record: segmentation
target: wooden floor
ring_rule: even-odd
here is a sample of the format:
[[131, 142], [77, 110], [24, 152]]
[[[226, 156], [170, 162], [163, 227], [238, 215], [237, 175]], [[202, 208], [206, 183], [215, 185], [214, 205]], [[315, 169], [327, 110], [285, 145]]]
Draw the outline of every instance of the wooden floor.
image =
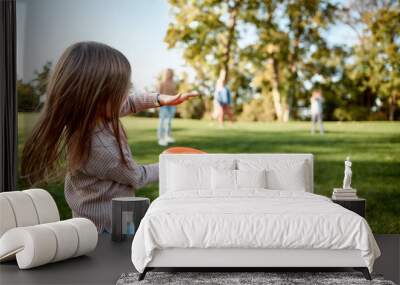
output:
[[[0, 264], [0, 285], [17, 284], [115, 284], [121, 274], [125, 272], [133, 272], [134, 268], [131, 262], [130, 253], [131, 241], [129, 240], [119, 243], [112, 242], [109, 234], [103, 234], [99, 236], [99, 242], [96, 250], [88, 255], [28, 270], [19, 270], [15, 262], [11, 262]], [[374, 268], [374, 272], [383, 274], [385, 278], [393, 281], [398, 284], [400, 281], [400, 235], [375, 235], [376, 239], [382, 252], [382, 256], [376, 261]]]

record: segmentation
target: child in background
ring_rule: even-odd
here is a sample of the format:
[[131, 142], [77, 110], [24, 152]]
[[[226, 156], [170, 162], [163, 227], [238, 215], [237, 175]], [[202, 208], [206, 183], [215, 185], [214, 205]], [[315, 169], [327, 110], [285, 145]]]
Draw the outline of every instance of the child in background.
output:
[[224, 118], [225, 114], [229, 116], [228, 117], [231, 123], [233, 123], [233, 114], [231, 106], [232, 101], [231, 94], [231, 93], [227, 85], [226, 75], [225, 71], [222, 70], [219, 77], [217, 81], [215, 93], [214, 98], [214, 103], [215, 101], [214, 107], [216, 111], [216, 115], [217, 115], [220, 127], [223, 127], [224, 123]]
[[320, 134], [324, 134], [323, 119], [323, 102], [324, 100], [320, 89], [316, 89], [312, 91], [311, 104], [311, 112], [312, 126], [311, 133], [314, 134], [315, 132], [316, 125], [318, 122], [319, 126]]
[[125, 131], [119, 119], [122, 116], [138, 112], [145, 109], [163, 106], [175, 106], [198, 94], [186, 93], [173, 96], [158, 93], [129, 96], [131, 85], [131, 67], [129, 61], [121, 52], [107, 45], [95, 42], [80, 42], [69, 47], [62, 55], [51, 74], [47, 89], [47, 99], [39, 120], [31, 135], [25, 143], [22, 156], [21, 171], [23, 177], [31, 184], [46, 181], [57, 176], [66, 165], [64, 195], [74, 217], [84, 217], [93, 221], [100, 232], [111, 232], [111, 198], [135, 195], [135, 190], [149, 183], [158, 181], [159, 174], [158, 163], [140, 165], [133, 159]]
[[[170, 143], [176, 142], [172, 136], [172, 121], [175, 115], [176, 110], [176, 106], [160, 106], [159, 117], [158, 140], [158, 144], [162, 146], [166, 146]], [[174, 76], [174, 71], [168, 68], [163, 72], [162, 79], [159, 86], [159, 92], [163, 94], [170, 95], [175, 95], [177, 92], [176, 86], [173, 80]]]

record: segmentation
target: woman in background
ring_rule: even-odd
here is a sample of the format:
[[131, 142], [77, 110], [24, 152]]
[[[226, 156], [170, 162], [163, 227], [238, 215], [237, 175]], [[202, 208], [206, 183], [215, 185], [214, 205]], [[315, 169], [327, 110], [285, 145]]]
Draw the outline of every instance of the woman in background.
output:
[[226, 78], [225, 73], [224, 71], [221, 71], [217, 82], [216, 87], [214, 98], [214, 102], [215, 113], [217, 116], [219, 123], [220, 127], [224, 127], [224, 119], [225, 113], [228, 117], [232, 124], [233, 122], [233, 113], [231, 107], [232, 100], [231, 98], [231, 94], [229, 89], [227, 86], [227, 82]]
[[[172, 136], [172, 120], [175, 116], [176, 108], [175, 106], [160, 106], [159, 117], [158, 140], [158, 144], [162, 146], [166, 146], [170, 143], [176, 142]], [[164, 71], [159, 87], [159, 93], [169, 95], [175, 95], [177, 92], [176, 86], [173, 80], [174, 75], [174, 71], [169, 68]]]
[[311, 133], [314, 134], [317, 123], [319, 124], [320, 135], [324, 133], [323, 120], [323, 102], [324, 100], [320, 89], [316, 89], [312, 91], [311, 102], [311, 112], [312, 126]]

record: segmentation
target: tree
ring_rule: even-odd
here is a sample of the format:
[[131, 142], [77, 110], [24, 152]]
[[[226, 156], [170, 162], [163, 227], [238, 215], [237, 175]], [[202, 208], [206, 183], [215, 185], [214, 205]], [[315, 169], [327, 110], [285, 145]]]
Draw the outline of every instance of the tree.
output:
[[[396, 108], [400, 105], [400, 19], [400, 6], [398, 1], [397, 6], [392, 8], [385, 8], [381, 9], [377, 12], [375, 20], [370, 26], [372, 33], [372, 46], [376, 48], [376, 55], [373, 60], [375, 64], [376, 71], [380, 78], [371, 82], [374, 89], [378, 91], [382, 99], [386, 99], [389, 107], [389, 119], [394, 120]], [[375, 82], [379, 80], [379, 83]]]
[[400, 103], [400, 20], [400, 5], [398, 1], [384, 0], [367, 0], [363, 1], [355, 0], [349, 3], [348, 7], [343, 7], [344, 22], [354, 30], [358, 37], [358, 43], [353, 49], [353, 62], [348, 65], [348, 72], [351, 79], [357, 83], [358, 93], [360, 103], [367, 107], [369, 112], [375, 107], [377, 98], [383, 103], [382, 109], [386, 111], [388, 120], [395, 120], [395, 112]]
[[35, 70], [35, 78], [29, 82], [25, 83], [21, 80], [18, 80], [16, 86], [18, 98], [18, 111], [23, 112], [29, 112], [40, 111], [41, 106], [41, 102], [43, 102], [47, 87], [48, 81], [50, 74], [52, 63], [48, 61], [41, 69], [40, 71]]
[[[183, 103], [177, 106], [177, 110], [181, 118], [190, 119], [199, 119], [203, 118], [205, 111], [205, 100], [202, 95], [198, 97], [194, 98]], [[183, 72], [179, 77], [179, 81], [177, 84], [178, 92], [181, 93], [192, 91], [196, 91], [199, 92], [193, 84], [189, 81], [189, 77], [187, 73]]]
[[327, 1], [297, 1], [288, 0], [284, 1], [262, 1], [259, 8], [261, 12], [256, 14], [250, 21], [256, 26], [259, 39], [255, 44], [248, 48], [247, 57], [253, 59], [255, 78], [254, 83], [265, 93], [271, 93], [277, 118], [281, 121], [288, 121], [297, 98], [305, 95], [304, 81], [311, 81], [315, 74], [322, 76], [331, 76], [337, 71], [329, 66], [325, 66], [320, 63], [330, 57], [329, 49], [322, 35], [322, 31], [335, 19], [336, 7]]
[[[183, 56], [187, 63], [193, 67], [196, 73], [196, 78], [199, 83], [202, 93], [208, 94], [212, 94], [216, 80], [222, 71], [225, 75], [226, 79], [230, 79], [230, 84], [235, 87], [235, 90], [246, 89], [250, 81], [243, 72], [237, 70], [241, 63], [241, 59], [238, 53], [238, 45], [241, 32], [239, 28], [247, 17], [247, 13], [257, 7], [257, 1], [251, 0], [205, 0], [199, 1], [169, 0], [175, 20], [169, 25], [165, 39], [166, 42], [170, 48], [179, 48], [183, 49]], [[234, 98], [235, 103], [237, 98]]]
[[[317, 85], [322, 89], [326, 100], [325, 107], [327, 118], [332, 118], [335, 110], [348, 114], [347, 118], [368, 119], [372, 110], [379, 109], [387, 113], [388, 118], [393, 119], [397, 116], [396, 110], [400, 105], [400, 72], [399, 1], [391, 0], [351, 0], [344, 5], [328, 0], [225, 0], [170, 0], [174, 19], [168, 29], [165, 40], [170, 48], [180, 48], [187, 63], [194, 68], [199, 92], [207, 94], [213, 93], [215, 81], [221, 71], [225, 72], [234, 95], [233, 100], [236, 106], [240, 104], [250, 104], [245, 111], [248, 112], [255, 106], [259, 114], [252, 119], [271, 117], [269, 108], [273, 108], [276, 118], [281, 121], [288, 121], [291, 117], [296, 118], [295, 108], [301, 105], [305, 107], [310, 95], [310, 87]], [[324, 35], [337, 20], [342, 20], [356, 31], [360, 43], [351, 48], [329, 45]], [[252, 107], [249, 102], [259, 92], [264, 98]], [[352, 110], [356, 110], [355, 114], [350, 114]], [[259, 104], [263, 100], [267, 104]]]
[[39, 105], [39, 96], [36, 94], [34, 86], [30, 83], [25, 83], [21, 80], [17, 80], [16, 84], [18, 108], [18, 112], [32, 112], [37, 110]]
[[44, 96], [46, 92], [49, 78], [50, 78], [50, 74], [52, 65], [52, 62], [48, 61], [42, 66], [41, 70], [35, 70], [34, 75], [35, 73], [35, 77], [32, 81], [35, 87], [36, 91], [39, 96]]

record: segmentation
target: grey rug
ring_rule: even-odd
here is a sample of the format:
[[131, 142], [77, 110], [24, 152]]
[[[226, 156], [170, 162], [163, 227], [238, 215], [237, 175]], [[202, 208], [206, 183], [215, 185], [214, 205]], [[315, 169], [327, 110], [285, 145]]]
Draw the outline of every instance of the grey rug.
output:
[[117, 285], [155, 284], [159, 285], [168, 284], [174, 285], [195, 284], [232, 285], [253, 284], [282, 285], [312, 284], [343, 285], [357, 284], [396, 285], [392, 281], [384, 280], [382, 276], [378, 275], [372, 275], [373, 281], [366, 280], [360, 272], [320, 272], [316, 273], [312, 272], [226, 272], [148, 272], [144, 280], [138, 281], [138, 273], [134, 273], [122, 274], [117, 283]]

